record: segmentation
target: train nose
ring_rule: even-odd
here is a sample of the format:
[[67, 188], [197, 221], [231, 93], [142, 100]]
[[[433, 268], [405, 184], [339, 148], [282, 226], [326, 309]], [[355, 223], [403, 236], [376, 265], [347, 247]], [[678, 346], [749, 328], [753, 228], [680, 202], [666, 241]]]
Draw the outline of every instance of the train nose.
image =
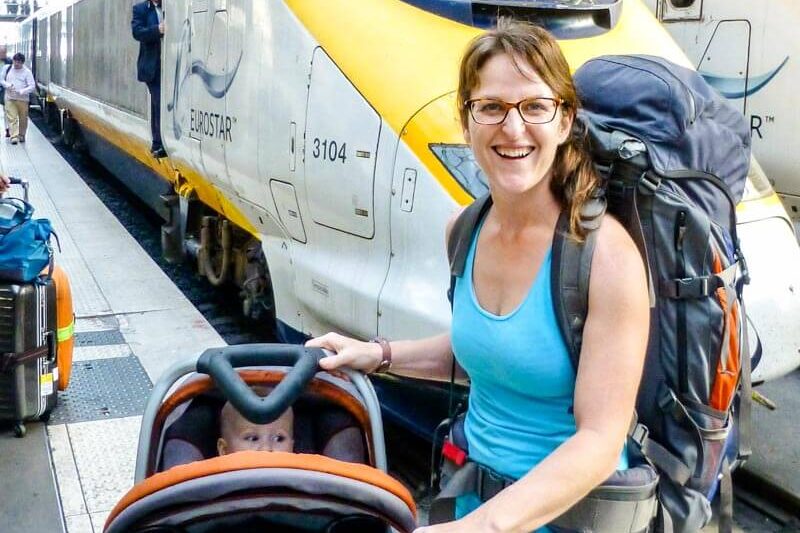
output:
[[749, 339], [751, 348], [755, 346], [754, 328], [761, 340], [763, 348], [763, 356], [752, 377], [754, 382], [768, 381], [789, 373], [800, 365], [800, 334], [797, 327], [797, 318], [800, 314], [800, 251], [792, 228], [786, 219], [778, 216], [739, 224], [737, 230], [750, 273], [752, 283], [744, 289], [747, 314], [751, 324]]

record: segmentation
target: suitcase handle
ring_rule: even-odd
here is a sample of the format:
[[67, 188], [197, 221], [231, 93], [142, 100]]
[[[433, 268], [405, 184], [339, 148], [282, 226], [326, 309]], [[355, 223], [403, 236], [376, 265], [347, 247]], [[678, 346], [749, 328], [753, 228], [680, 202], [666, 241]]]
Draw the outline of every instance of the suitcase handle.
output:
[[24, 201], [29, 203], [29, 187], [30, 185], [27, 179], [8, 176], [9, 182], [12, 185], [21, 185], [23, 189], [24, 195]]
[[52, 364], [56, 364], [57, 354], [57, 344], [56, 333], [53, 331], [48, 331], [46, 334], [46, 343], [48, 350], [48, 361]]

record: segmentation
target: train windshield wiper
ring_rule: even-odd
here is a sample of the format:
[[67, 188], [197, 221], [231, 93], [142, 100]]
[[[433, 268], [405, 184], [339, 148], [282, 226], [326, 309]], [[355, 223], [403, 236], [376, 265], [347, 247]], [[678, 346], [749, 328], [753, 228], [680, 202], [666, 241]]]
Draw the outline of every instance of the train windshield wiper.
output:
[[407, 3], [419, 8], [467, 25], [484, 28], [488, 28], [495, 25], [499, 17], [506, 17], [534, 22], [546, 28], [559, 39], [585, 38], [605, 33], [615, 26], [619, 18], [623, 0], [403, 0]]

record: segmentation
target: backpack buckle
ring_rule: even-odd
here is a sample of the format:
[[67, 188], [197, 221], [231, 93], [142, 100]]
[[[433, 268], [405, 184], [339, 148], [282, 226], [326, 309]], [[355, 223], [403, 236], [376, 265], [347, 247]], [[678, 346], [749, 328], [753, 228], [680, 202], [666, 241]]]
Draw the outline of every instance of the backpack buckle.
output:
[[478, 463], [478, 471], [476, 491], [481, 501], [484, 502], [492, 498], [504, 489], [513, 483], [513, 480], [508, 479], [498, 473]]
[[662, 179], [650, 172], [643, 172], [639, 179], [638, 183], [639, 187], [639, 191], [644, 194], [648, 194], [652, 195], [656, 192], [660, 185], [661, 180]]
[[641, 450], [643, 446], [644, 442], [648, 439], [649, 433], [649, 429], [644, 424], [638, 423], [633, 429], [630, 435], [631, 440], [637, 444]]

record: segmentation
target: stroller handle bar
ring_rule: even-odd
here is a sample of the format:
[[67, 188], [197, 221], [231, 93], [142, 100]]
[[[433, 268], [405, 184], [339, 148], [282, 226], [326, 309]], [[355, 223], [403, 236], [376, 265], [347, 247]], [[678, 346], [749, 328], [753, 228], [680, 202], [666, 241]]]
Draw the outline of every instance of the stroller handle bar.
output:
[[[197, 372], [209, 375], [228, 401], [248, 420], [257, 424], [271, 423], [287, 410], [303, 392], [308, 384], [319, 370], [319, 360], [325, 356], [323, 349], [286, 344], [251, 344], [207, 349], [197, 360]], [[262, 397], [245, 384], [235, 369], [250, 366], [289, 366], [293, 367], [268, 396]]]
[[[134, 481], [138, 483], [145, 479], [150, 471], [149, 461], [151, 446], [155, 445], [160, 449], [163, 445], [163, 436], [156, 443], [152, 442], [152, 428], [164, 400], [178, 382], [196, 373], [198, 368], [198, 355], [174, 362], [169, 368], [165, 369], [154, 385], [143, 412], [138, 443]], [[337, 371], [343, 373], [356, 389], [369, 414], [375, 460], [375, 467], [386, 473], [388, 469], [380, 405], [374, 389], [370, 381], [360, 372], [341, 366]], [[253, 351], [253, 345], [244, 345], [226, 348], [205, 350], [205, 352], [218, 353], [222, 350], [233, 349], [234, 353], [246, 353], [261, 352], [260, 348]], [[306, 353], [306, 349], [301, 346], [291, 346], [296, 353]], [[237, 359], [234, 364], [252, 363], [248, 356], [247, 360], [243, 362]], [[266, 357], [271, 358], [275, 354], [269, 353]], [[285, 347], [278, 349], [286, 352]], [[275, 395], [276, 388], [270, 396]], [[317, 349], [309, 351], [317, 353]], [[322, 356], [326, 352], [321, 351]]]

